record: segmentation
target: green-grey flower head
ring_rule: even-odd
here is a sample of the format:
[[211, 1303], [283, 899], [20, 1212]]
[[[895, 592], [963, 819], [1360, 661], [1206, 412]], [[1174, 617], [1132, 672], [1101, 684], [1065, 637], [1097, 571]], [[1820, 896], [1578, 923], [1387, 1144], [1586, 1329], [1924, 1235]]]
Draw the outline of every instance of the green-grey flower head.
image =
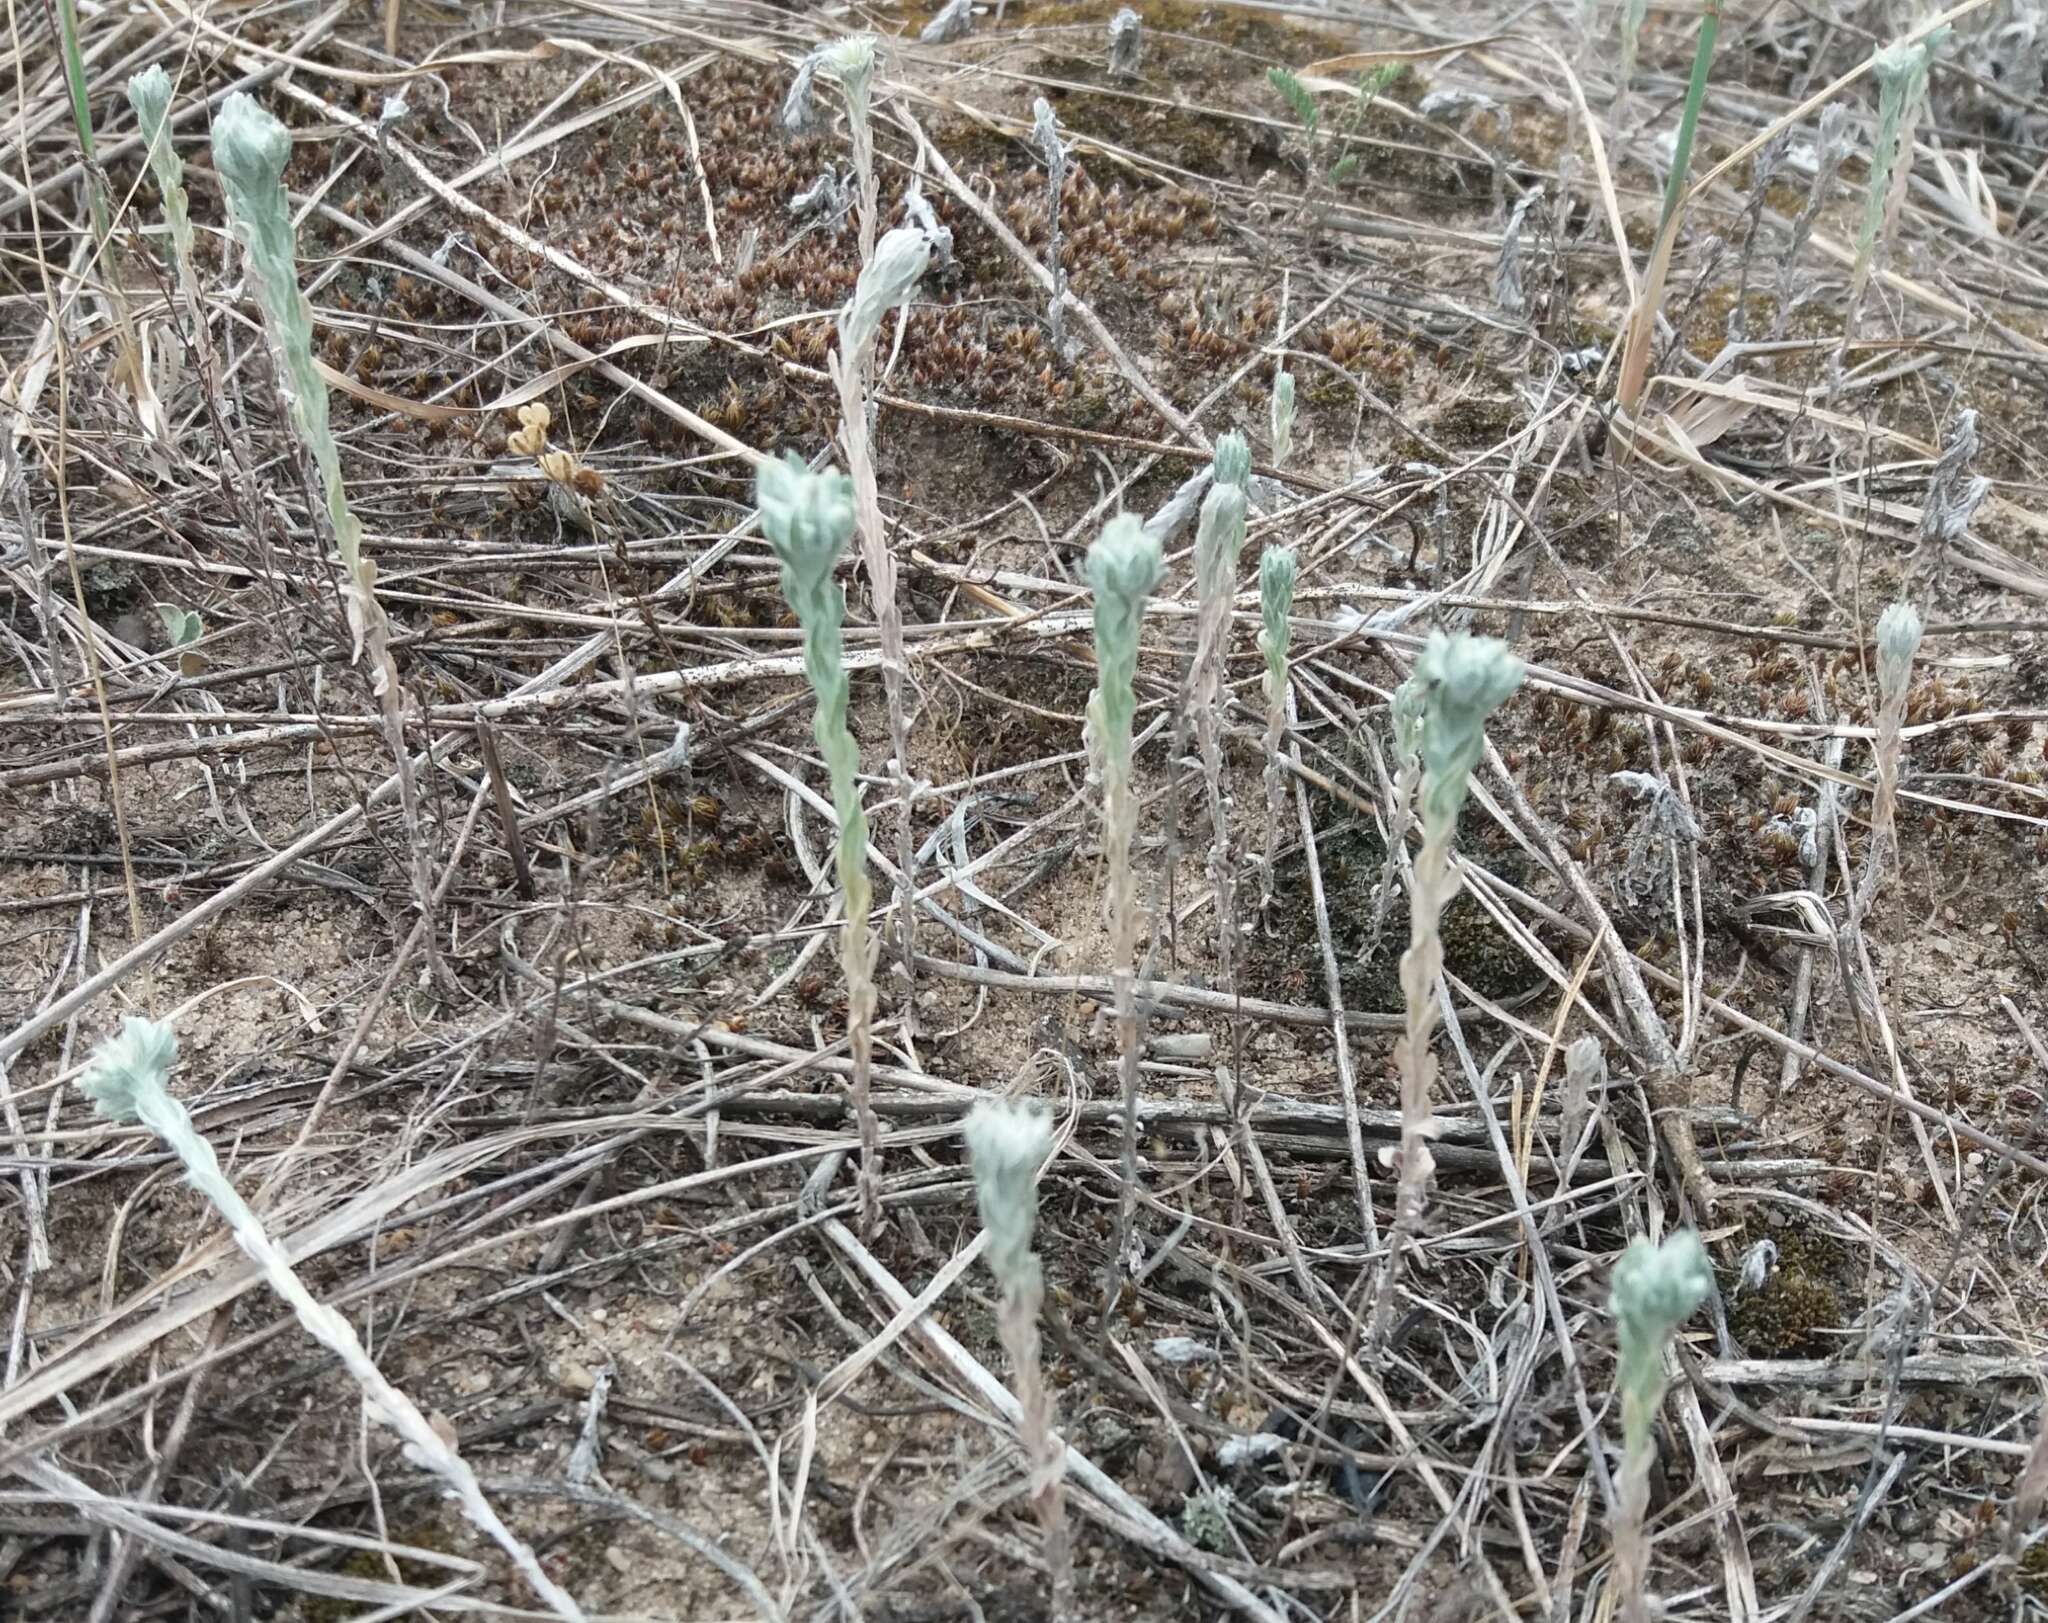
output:
[[1904, 83], [1910, 85], [1916, 77], [1926, 71], [1949, 31], [1944, 26], [1917, 42], [1895, 41], [1873, 53], [1872, 69], [1882, 89], [1887, 83]]
[[1198, 595], [1205, 603], [1227, 597], [1234, 589], [1238, 559], [1245, 541], [1247, 493], [1244, 484], [1224, 481], [1219, 477], [1205, 497], [1199, 518], [1195, 551]]
[[877, 37], [870, 33], [857, 33], [829, 43], [819, 52], [821, 68], [836, 79], [851, 99], [865, 95], [876, 64]]
[[1259, 582], [1262, 623], [1260, 646], [1270, 673], [1276, 681], [1284, 677], [1291, 630], [1290, 618], [1297, 573], [1297, 562], [1293, 550], [1272, 544], [1264, 548], [1260, 557]]
[[1523, 677], [1523, 665], [1499, 639], [1434, 632], [1415, 664], [1414, 676], [1424, 688], [1424, 716], [1419, 747], [1424, 773], [1421, 807], [1425, 829], [1453, 830], [1466, 797], [1468, 777], [1484, 752], [1484, 723], [1488, 715], [1517, 688]]
[[1095, 594], [1093, 617], [1099, 682], [1090, 715], [1098, 723], [1097, 736], [1107, 747], [1127, 747], [1133, 705], [1132, 690], [1141, 622], [1146, 600], [1161, 578], [1162, 564], [1159, 545], [1134, 515], [1121, 514], [1109, 522], [1086, 556], [1085, 574]]
[[1218, 436], [1213, 451], [1214, 478], [1218, 485], [1233, 485], [1242, 488], [1247, 484], [1250, 470], [1250, 455], [1248, 443], [1241, 433], [1231, 431]]
[[1922, 635], [1922, 623], [1916, 610], [1908, 603], [1899, 602], [1889, 605], [1880, 616], [1876, 631], [1878, 684], [1881, 695], [1887, 697], [1904, 692], [1909, 682], [1911, 669]]
[[1163, 569], [1159, 545], [1145, 534], [1143, 524], [1132, 514], [1120, 514], [1109, 522], [1086, 556], [1085, 575], [1099, 601], [1104, 598], [1141, 605], [1158, 583]]
[[1609, 1304], [1616, 1321], [1619, 1342], [1626, 1358], [1631, 1349], [1660, 1349], [1666, 1338], [1690, 1317], [1714, 1286], [1713, 1269], [1697, 1233], [1683, 1228], [1668, 1235], [1660, 1247], [1640, 1235], [1632, 1241], [1613, 1271]]
[[854, 295], [840, 316], [841, 353], [851, 364], [861, 358], [874, 340], [886, 313], [907, 301], [927, 271], [933, 247], [925, 232], [911, 225], [890, 230], [878, 242], [872, 257], [861, 271]]
[[281, 188], [283, 174], [291, 154], [292, 138], [284, 125], [251, 97], [237, 91], [226, 98], [212, 125], [212, 146], [215, 164], [232, 204], [244, 215], [258, 214]]
[[167, 117], [173, 92], [171, 79], [162, 64], [152, 64], [149, 68], [131, 77], [127, 87], [128, 98], [147, 142], [153, 145]]
[[92, 1058], [80, 1085], [102, 1115], [119, 1122], [136, 1120], [150, 1101], [164, 1093], [177, 1057], [177, 1040], [171, 1026], [132, 1015], [124, 1016], [120, 1032], [103, 1042]]
[[1283, 369], [1276, 374], [1271, 403], [1271, 441], [1275, 466], [1284, 463], [1290, 452], [1295, 413], [1295, 377], [1290, 371]]
[[782, 459], [764, 462], [757, 473], [757, 501], [763, 530], [783, 567], [785, 597], [801, 609], [796, 590], [811, 591], [819, 581], [829, 580], [853, 532], [855, 521], [851, 480], [833, 470], [813, 472], [794, 453], [786, 452]]
[[1005, 1099], [980, 1101], [966, 1117], [965, 1132], [980, 1215], [989, 1236], [988, 1259], [991, 1270], [1006, 1289], [1021, 1289], [1037, 1282], [1039, 1263], [1030, 1250], [1037, 1216], [1036, 1177], [1051, 1144], [1051, 1126], [1045, 1111], [1033, 1103]]

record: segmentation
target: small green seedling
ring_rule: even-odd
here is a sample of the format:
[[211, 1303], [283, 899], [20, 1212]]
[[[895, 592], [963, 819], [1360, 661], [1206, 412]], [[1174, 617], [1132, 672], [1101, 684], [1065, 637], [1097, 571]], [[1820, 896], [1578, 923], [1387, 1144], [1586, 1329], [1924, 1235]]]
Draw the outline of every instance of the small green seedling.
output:
[[[1858, 233], [1850, 296], [1851, 309], [1859, 305], [1881, 240], [1888, 250], [1912, 165], [1911, 148], [1931, 64], [1948, 31], [1941, 27], [1916, 42], [1896, 41], [1873, 54], [1872, 70], [1879, 87], [1879, 107], [1872, 148], [1865, 204]], [[1905, 164], [1898, 163], [1903, 149]]]
[[1655, 1420], [1666, 1390], [1665, 1362], [1668, 1343], [1714, 1287], [1713, 1271], [1698, 1235], [1687, 1228], [1669, 1235], [1660, 1247], [1640, 1236], [1632, 1240], [1611, 1278], [1610, 1309], [1617, 1325], [1617, 1385], [1623, 1421], [1624, 1451], [1614, 1533], [1620, 1611], [1626, 1623], [1645, 1623], [1648, 1544], [1645, 1528], [1651, 1467], [1656, 1457]]
[[343, 570], [343, 601], [356, 661], [368, 650], [373, 691], [379, 700], [387, 744], [395, 759], [403, 814], [411, 846], [414, 901], [424, 918], [434, 916], [434, 892], [430, 843], [422, 823], [410, 752], [404, 733], [403, 698], [387, 620], [375, 592], [376, 567], [361, 549], [362, 528], [348, 501], [338, 446], [331, 428], [329, 390], [314, 353], [312, 310], [297, 282], [295, 225], [282, 179], [293, 145], [287, 128], [246, 94], [228, 94], [213, 125], [212, 148], [236, 236], [243, 246], [250, 276], [279, 364], [282, 387], [293, 423], [316, 465]]
[[1235, 875], [1223, 761], [1227, 659], [1239, 561], [1246, 537], [1249, 448], [1241, 433], [1228, 432], [1218, 437], [1213, 454], [1214, 478], [1201, 509], [1195, 546], [1198, 627], [1196, 652], [1190, 679], [1190, 702], [1201, 754], [1211, 822], [1209, 873], [1216, 901], [1220, 985], [1234, 988], [1237, 939]]
[[1036, 1179], [1051, 1147], [1051, 1126], [1042, 1107], [1016, 1100], [989, 1100], [977, 1104], [967, 1116], [965, 1131], [979, 1211], [988, 1237], [987, 1260], [1001, 1290], [998, 1331], [1015, 1370], [1021, 1437], [1032, 1468], [1031, 1498], [1041, 1526], [1052, 1591], [1051, 1614], [1056, 1623], [1071, 1623], [1076, 1616], [1070, 1541], [1064, 1515], [1065, 1448], [1053, 1431], [1053, 1400], [1044, 1377], [1038, 1320], [1043, 1302], [1043, 1271], [1032, 1244], [1037, 1216]]
[[866, 866], [868, 828], [859, 788], [859, 750], [846, 722], [850, 688], [843, 647], [844, 596], [835, 569], [855, 529], [852, 482], [836, 472], [813, 473], [791, 452], [781, 460], [762, 463], [756, 480], [761, 527], [780, 565], [780, 589], [802, 627], [804, 668], [814, 694], [813, 737], [826, 763], [838, 830], [835, 858], [844, 904], [840, 951], [848, 992], [848, 1038], [852, 1063], [851, 1098], [864, 1153], [859, 1179], [862, 1229], [870, 1235], [879, 1221], [880, 1135], [869, 1092], [877, 946], [870, 924], [872, 889]]
[[1134, 680], [1144, 608], [1163, 571], [1159, 547], [1135, 515], [1123, 514], [1111, 520], [1086, 556], [1086, 577], [1094, 593], [1094, 639], [1098, 677], [1088, 705], [1088, 730], [1103, 784], [1107, 889], [1114, 1007], [1119, 1039], [1122, 1094], [1122, 1174], [1116, 1242], [1108, 1267], [1108, 1296], [1112, 1305], [1119, 1292], [1132, 1231], [1136, 1203], [1139, 1055], [1135, 984], [1135, 956], [1139, 922], [1136, 886], [1129, 860], [1138, 813], [1132, 787]]
[[198, 613], [172, 604], [158, 603], [156, 607], [170, 647], [179, 651], [180, 674], [188, 678], [199, 676], [209, 667], [205, 656], [187, 646], [199, 641], [204, 634], [204, 621]]
[[1401, 1142], [1395, 1228], [1374, 1316], [1374, 1341], [1383, 1336], [1405, 1247], [1418, 1233], [1434, 1160], [1428, 1145], [1437, 1132], [1433, 1104], [1438, 1064], [1431, 1044], [1438, 1017], [1435, 987], [1442, 969], [1441, 916], [1463, 883], [1449, 865], [1457, 824], [1468, 793], [1470, 774], [1485, 751], [1485, 719], [1521, 684], [1523, 664], [1497, 639], [1432, 632], [1413, 669], [1420, 696], [1418, 820], [1422, 836], [1410, 884], [1410, 943], [1399, 964], [1406, 1022], [1395, 1052], [1401, 1075]]

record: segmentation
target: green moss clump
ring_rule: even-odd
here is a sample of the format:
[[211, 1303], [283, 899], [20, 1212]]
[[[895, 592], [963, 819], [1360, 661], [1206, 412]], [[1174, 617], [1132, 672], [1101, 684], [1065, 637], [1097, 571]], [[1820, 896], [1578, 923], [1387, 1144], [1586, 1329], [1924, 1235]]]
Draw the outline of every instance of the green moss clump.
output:
[[[393, 1526], [390, 1536], [398, 1543], [433, 1553], [451, 1555], [459, 1553], [446, 1531], [434, 1524], [421, 1524], [402, 1530]], [[391, 1581], [391, 1568], [381, 1553], [371, 1550], [355, 1550], [334, 1569], [338, 1576], [384, 1583]], [[361, 1611], [362, 1603], [333, 1596], [305, 1596], [303, 1615], [307, 1623], [339, 1623]], [[447, 1581], [450, 1569], [400, 1557], [395, 1562], [401, 1581], [418, 1588], [433, 1588]]]
[[1831, 1349], [1824, 1332], [1839, 1327], [1843, 1317], [1840, 1294], [1824, 1280], [1781, 1265], [1761, 1288], [1747, 1292], [1730, 1310], [1730, 1330], [1752, 1357], [1769, 1358], [1822, 1356]]
[[[1318, 849], [1331, 932], [1347, 1009], [1389, 1013], [1403, 1008], [1398, 965], [1409, 935], [1407, 893], [1398, 876], [1377, 941], [1370, 936], [1376, 892], [1384, 867], [1385, 844], [1375, 826], [1348, 812], [1338, 821], [1333, 803], [1317, 796]], [[1321, 1001], [1324, 981], [1304, 852], [1277, 864], [1272, 936], [1261, 938], [1255, 960], [1264, 995], [1283, 1001]], [[1543, 984], [1544, 975], [1469, 893], [1463, 893], [1447, 908], [1439, 925], [1446, 971], [1491, 1001], [1511, 1000]], [[1526, 865], [1490, 819], [1468, 807], [1458, 829], [1459, 848], [1512, 883], [1519, 882]]]
[[[1753, 1216], [1745, 1225], [1739, 1255], [1766, 1238], [1778, 1247], [1777, 1265], [1763, 1285], [1729, 1301], [1729, 1328], [1750, 1356], [1761, 1358], [1821, 1357], [1835, 1350], [1837, 1340], [1829, 1335], [1846, 1321], [1844, 1285], [1853, 1279], [1853, 1260], [1840, 1240], [1805, 1219], [1775, 1228]], [[1733, 1275], [1723, 1278], [1724, 1291], [1732, 1297]]]
[[[1154, 39], [1170, 35], [1190, 36], [1263, 58], [1283, 61], [1300, 60], [1305, 46], [1314, 55], [1332, 55], [1347, 48], [1342, 37], [1263, 10], [1202, 3], [1197, 0], [1150, 0], [1143, 10], [1148, 53]], [[1058, 0], [1042, 6], [1028, 1], [1017, 12], [1033, 28], [1105, 24], [1126, 0]]]
[[2048, 1539], [2030, 1544], [2018, 1561], [2015, 1585], [2039, 1601], [2048, 1602]]

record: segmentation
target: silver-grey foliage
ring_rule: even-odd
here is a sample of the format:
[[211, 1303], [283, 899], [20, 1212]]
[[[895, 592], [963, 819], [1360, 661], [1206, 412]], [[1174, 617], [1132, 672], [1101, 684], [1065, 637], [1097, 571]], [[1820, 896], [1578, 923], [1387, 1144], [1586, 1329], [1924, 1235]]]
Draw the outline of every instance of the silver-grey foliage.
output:
[[1990, 478], [1972, 473], [1972, 468], [1979, 449], [1976, 410], [1959, 410], [1945, 439], [1924, 500], [1920, 526], [1921, 537], [1948, 545], [1961, 540], [1966, 534], [1972, 518], [1993, 487]]
[[1542, 201], [1545, 192], [1540, 185], [1530, 189], [1516, 203], [1510, 214], [1504, 230], [1493, 279], [1493, 294], [1495, 302], [1506, 316], [1518, 318], [1527, 311], [1527, 298], [1524, 283], [1522, 233], [1528, 213]]
[[1619, 898], [1628, 909], [1665, 917], [1674, 910], [1673, 888], [1680, 850], [1698, 843], [1702, 833], [1692, 813], [1667, 780], [1653, 773], [1622, 771], [1610, 774], [1610, 780], [1624, 789], [1642, 805], [1627, 838], [1624, 864], [1615, 882]]
[[1056, 355], [1065, 355], [1065, 300], [1068, 282], [1062, 260], [1061, 202], [1068, 165], [1068, 148], [1061, 140], [1050, 103], [1040, 96], [1033, 103], [1033, 142], [1047, 167], [1048, 225], [1047, 267], [1052, 279], [1048, 319], [1053, 350]]
[[1142, 21], [1138, 13], [1129, 6], [1123, 6], [1111, 18], [1108, 27], [1109, 51], [1108, 71], [1112, 78], [1125, 81], [1135, 80], [1139, 76], [1142, 58]]
[[948, 0], [947, 4], [927, 23], [920, 35], [921, 42], [928, 44], [952, 43], [968, 36], [973, 29], [973, 0]]
[[787, 211], [796, 218], [814, 218], [819, 225], [834, 231], [841, 229], [854, 203], [854, 192], [847, 178], [828, 165], [810, 185], [792, 197]]
[[210, 1140], [196, 1128], [184, 1104], [170, 1092], [169, 1080], [177, 1059], [177, 1041], [170, 1025], [126, 1015], [120, 1032], [99, 1045], [80, 1085], [103, 1116], [118, 1123], [138, 1123], [159, 1137], [182, 1165], [191, 1184], [219, 1213], [237, 1242], [308, 1333], [336, 1357], [359, 1388], [370, 1418], [398, 1433], [407, 1462], [439, 1476], [466, 1517], [503, 1549], [532, 1588], [566, 1623], [584, 1623], [584, 1614], [574, 1600], [548, 1575], [533, 1552], [499, 1517], [469, 1464], [405, 1393], [383, 1376], [347, 1319], [311, 1292], [295, 1272], [288, 1254], [272, 1239], [261, 1218], [223, 1170]]

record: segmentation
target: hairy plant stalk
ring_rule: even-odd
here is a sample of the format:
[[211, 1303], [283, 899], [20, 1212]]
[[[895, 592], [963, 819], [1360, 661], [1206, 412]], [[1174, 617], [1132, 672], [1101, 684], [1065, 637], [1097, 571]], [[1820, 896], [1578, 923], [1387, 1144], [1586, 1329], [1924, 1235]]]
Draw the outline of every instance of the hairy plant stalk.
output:
[[146, 162], [158, 187], [171, 244], [175, 275], [190, 316], [192, 348], [206, 389], [214, 393], [217, 370], [206, 309], [203, 302], [193, 250], [194, 236], [189, 210], [189, 198], [183, 183], [184, 165], [175, 150], [168, 120], [174, 85], [159, 63], [130, 78], [127, 94], [146, 142]]
[[[352, 639], [352, 663], [368, 652], [372, 686], [398, 777], [402, 812], [412, 853], [411, 876], [416, 908], [430, 921], [427, 940], [433, 944], [434, 891], [430, 848], [421, 818], [418, 792], [404, 730], [404, 700], [385, 615], [375, 592], [376, 565], [361, 552], [361, 526], [348, 503], [337, 443], [331, 430], [329, 392], [314, 355], [312, 311], [297, 281], [295, 231], [282, 178], [293, 144], [286, 127], [249, 97], [237, 91], [226, 98], [213, 125], [212, 149], [233, 223], [279, 364], [279, 380], [292, 419], [317, 468], [343, 569], [343, 604]], [[429, 957], [439, 971], [439, 952], [430, 944]]]
[[1637, 56], [1640, 34], [1648, 13], [1648, 0], [1624, 0], [1620, 24], [1621, 40], [1621, 60], [1617, 83], [1617, 97], [1625, 96], [1632, 79]]
[[1821, 110], [1815, 133], [1814, 172], [1810, 182], [1807, 200], [1794, 220], [1778, 265], [1777, 302], [1773, 326], [1773, 340], [1781, 338], [1791, 315], [1800, 300], [1797, 264], [1821, 211], [1829, 201], [1842, 162], [1848, 154], [1847, 107], [1837, 100]]
[[1047, 268], [1052, 278], [1048, 315], [1051, 342], [1055, 357], [1065, 357], [1065, 299], [1068, 279], [1063, 265], [1061, 205], [1069, 149], [1062, 143], [1050, 104], [1042, 97], [1035, 100], [1033, 139], [1048, 170]]
[[1276, 468], [1284, 465], [1291, 453], [1296, 409], [1296, 379], [1283, 363], [1277, 363], [1270, 408], [1270, 435], [1273, 463]]
[[1261, 553], [1259, 577], [1262, 626], [1259, 643], [1265, 666], [1264, 683], [1266, 714], [1264, 785], [1266, 800], [1266, 829], [1261, 871], [1260, 912], [1265, 915], [1271, 907], [1279, 830], [1284, 811], [1283, 741], [1286, 727], [1292, 604], [1297, 568], [1294, 552], [1282, 546], [1268, 546]]
[[1441, 916], [1462, 885], [1450, 862], [1456, 827], [1468, 793], [1469, 775], [1485, 750], [1485, 718], [1520, 685], [1524, 667], [1498, 639], [1431, 633], [1412, 673], [1421, 693], [1419, 820], [1422, 840], [1410, 877], [1410, 944], [1399, 965], [1406, 1021], [1395, 1051], [1401, 1078], [1401, 1138], [1395, 1221], [1374, 1312], [1373, 1345], [1382, 1345], [1404, 1252], [1418, 1234], [1434, 1160], [1428, 1145], [1439, 1131], [1432, 1112], [1438, 1063], [1431, 1044], [1438, 1019], [1436, 987], [1442, 967]]
[[838, 832], [834, 858], [845, 905], [839, 950], [847, 984], [848, 1038], [852, 1068], [850, 1094], [863, 1152], [858, 1181], [861, 1230], [871, 1236], [879, 1222], [881, 1146], [870, 1090], [876, 944], [870, 924], [872, 890], [866, 867], [867, 823], [859, 795], [859, 750], [846, 722], [850, 685], [843, 652], [844, 595], [835, 578], [836, 566], [855, 528], [855, 512], [851, 481], [835, 472], [811, 473], [793, 453], [762, 465], [756, 481], [761, 527], [780, 563], [780, 588], [802, 626], [804, 667], [814, 695], [813, 737], [827, 766]]
[[[1888, 254], [1912, 165], [1912, 143], [1931, 63], [1947, 32], [1944, 27], [1915, 42], [1895, 42], [1875, 52], [1871, 67], [1879, 88], [1879, 107], [1871, 154], [1868, 187], [1858, 235], [1849, 299], [1851, 315], [1859, 308], [1880, 243]], [[1905, 163], [1898, 163], [1903, 149]]]
[[1913, 664], [1922, 635], [1921, 619], [1911, 604], [1893, 603], [1881, 613], [1876, 632], [1876, 666], [1879, 696], [1874, 745], [1875, 780], [1870, 813], [1871, 835], [1864, 868], [1850, 906], [1850, 929], [1858, 926], [1874, 899], [1894, 846], [1899, 767], [1903, 752], [1902, 734]]
[[1972, 471], [1980, 446], [1977, 428], [1978, 413], [1972, 408], [1958, 411], [1948, 430], [1924, 499], [1919, 531], [1922, 538], [1946, 547], [1965, 539], [1975, 512], [1992, 490], [1992, 479]]
[[1246, 535], [1249, 450], [1241, 434], [1226, 433], [1218, 437], [1213, 456], [1214, 480], [1202, 506], [1195, 548], [1198, 615], [1197, 645], [1190, 681], [1190, 701], [1202, 760], [1210, 819], [1209, 876], [1215, 897], [1219, 983], [1226, 991], [1235, 990], [1238, 936], [1235, 890], [1236, 866], [1232, 846], [1223, 746], [1228, 649], [1239, 560]]
[[839, 394], [841, 416], [839, 436], [851, 479], [855, 519], [875, 610], [892, 747], [892, 771], [897, 792], [898, 944], [904, 976], [915, 973], [915, 860], [913, 816], [916, 786], [909, 769], [909, 729], [905, 698], [907, 660], [900, 607], [897, 601], [897, 568], [885, 534], [870, 436], [869, 391], [875, 347], [884, 317], [907, 300], [929, 265], [932, 247], [924, 231], [907, 226], [889, 232], [863, 267], [854, 295], [839, 317], [839, 346], [827, 362]]
[[855, 34], [822, 47], [822, 66], [839, 87], [848, 111], [848, 138], [857, 191], [858, 229], [862, 261], [865, 267], [875, 253], [879, 213], [878, 179], [875, 172], [871, 123], [871, 84], [876, 65], [877, 39], [873, 34]]
[[138, 1122], [160, 1137], [184, 1166], [190, 1183], [219, 1211], [242, 1250], [261, 1268], [266, 1282], [285, 1301], [306, 1331], [338, 1358], [367, 1400], [372, 1418], [399, 1434], [409, 1461], [445, 1482], [465, 1517], [497, 1544], [556, 1615], [573, 1623], [585, 1623], [580, 1606], [545, 1573], [533, 1551], [506, 1526], [487, 1499], [470, 1465], [407, 1396], [383, 1376], [344, 1317], [312, 1296], [255, 1213], [223, 1173], [211, 1144], [196, 1130], [183, 1104], [168, 1091], [168, 1080], [178, 1052], [171, 1026], [127, 1015], [120, 1034], [105, 1041], [96, 1052], [81, 1085], [103, 1115], [114, 1122]]
[[971, 34], [973, 27], [973, 0], [947, 0], [947, 4], [933, 17], [920, 34], [921, 44], [943, 44], [955, 42]]
[[1142, 23], [1140, 15], [1129, 6], [1122, 6], [1111, 19], [1108, 26], [1109, 51], [1108, 71], [1111, 78], [1126, 82], [1135, 81], [1140, 76], [1143, 48]]
[[172, 245], [174, 265], [181, 288], [196, 313], [198, 309], [197, 282], [193, 256], [193, 234], [183, 176], [184, 167], [172, 141], [168, 117], [174, 88], [168, 74], [159, 63], [130, 78], [126, 91], [146, 144], [146, 162], [157, 184]]
[[1672, 1336], [1713, 1288], [1714, 1274], [1698, 1235], [1688, 1229], [1672, 1233], [1659, 1247], [1640, 1236], [1633, 1240], [1614, 1271], [1609, 1304], [1617, 1327], [1617, 1379], [1624, 1433], [1624, 1451], [1613, 1532], [1619, 1611], [1625, 1623], [1648, 1623], [1646, 1591], [1649, 1549], [1646, 1531], [1650, 1470], [1656, 1454], [1655, 1421], [1666, 1390], [1665, 1357]]
[[989, 1238], [987, 1261], [1002, 1290], [997, 1320], [1000, 1339], [1013, 1364], [1015, 1393], [1020, 1407], [1020, 1435], [1030, 1466], [1030, 1497], [1042, 1530], [1044, 1554], [1050, 1578], [1052, 1623], [1073, 1623], [1077, 1617], [1071, 1551], [1064, 1510], [1065, 1448], [1055, 1431], [1052, 1396], [1044, 1376], [1038, 1322], [1043, 1303], [1043, 1268], [1031, 1245], [1037, 1214], [1036, 1178], [1051, 1146], [1051, 1125], [1039, 1106], [1006, 1099], [978, 1103], [966, 1118], [965, 1131], [980, 1214]]
[[1366, 939], [1365, 956], [1375, 955], [1391, 904], [1398, 873], [1398, 860], [1413, 824], [1415, 795], [1421, 771], [1419, 751], [1423, 718], [1424, 689], [1418, 676], [1411, 674], [1395, 691], [1389, 704], [1395, 765], [1387, 824], [1387, 844]]
[[1088, 705], [1088, 724], [1103, 783], [1106, 881], [1114, 1012], [1118, 1030], [1122, 1107], [1122, 1173], [1116, 1239], [1108, 1270], [1108, 1304], [1114, 1307], [1131, 1243], [1136, 1200], [1139, 1058], [1135, 986], [1135, 956], [1140, 920], [1130, 857], [1136, 822], [1136, 804], [1131, 785], [1135, 668], [1144, 606], [1161, 575], [1160, 549], [1136, 517], [1125, 513], [1110, 521], [1087, 555], [1086, 575], [1095, 595], [1093, 613], [1098, 679]]

